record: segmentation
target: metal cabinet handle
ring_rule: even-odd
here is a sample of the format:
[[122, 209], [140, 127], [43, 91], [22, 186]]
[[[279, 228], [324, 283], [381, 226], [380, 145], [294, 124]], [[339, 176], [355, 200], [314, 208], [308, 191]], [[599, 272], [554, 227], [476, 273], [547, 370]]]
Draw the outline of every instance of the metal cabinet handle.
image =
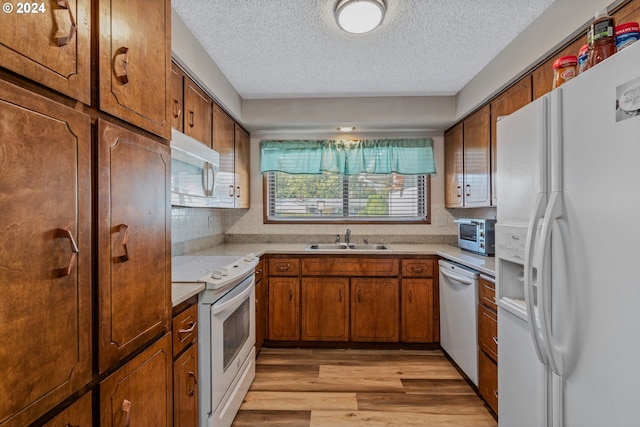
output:
[[498, 390], [493, 390], [493, 393], [496, 398], [498, 398]]
[[240, 186], [239, 186], [237, 187], [236, 188], [236, 197], [240, 198], [241, 197], [240, 194]]
[[195, 372], [191, 371], [188, 372], [188, 377], [192, 379], [192, 384], [193, 384], [189, 391], [187, 392], [187, 396], [191, 397], [195, 395], [195, 391], [197, 386], [197, 378]]
[[280, 272], [285, 272], [290, 270], [292, 264], [288, 263], [284, 266], [280, 265], [276, 266], [276, 270], [277, 270]]
[[188, 121], [189, 127], [193, 128], [195, 125], [195, 120], [194, 116], [195, 116], [193, 111], [189, 111], [189, 123]]
[[360, 304], [361, 300], [361, 292], [362, 291], [358, 290], [357, 295], [357, 300]]
[[466, 196], [470, 196], [471, 191], [470, 186], [470, 184], [467, 184], [466, 187], [466, 193], [465, 191]]
[[127, 247], [129, 235], [129, 226], [125, 224], [121, 224], [118, 228], [118, 232], [123, 234], [122, 242], [122, 246], [124, 251], [124, 254], [117, 257], [120, 263], [121, 262], [126, 262], [129, 260], [128, 251], [128, 247]]
[[79, 251], [76, 243], [70, 230], [58, 229], [57, 228], [55, 238], [67, 238], [70, 243], [70, 249], [71, 253], [69, 262], [67, 266], [57, 269], [58, 277], [62, 277], [70, 275], [77, 258], [77, 255]]
[[412, 302], [412, 290], [409, 290], [408, 295], [408, 299], [411, 304]]
[[343, 295], [342, 290], [339, 290], [339, 302], [342, 302]]
[[290, 301], [293, 299], [293, 291], [294, 290], [290, 289], [289, 293], [290, 299], [289, 297]]
[[66, 423], [64, 427], [80, 427], [79, 423], [78, 425], [73, 425], [70, 423]]
[[113, 69], [116, 76], [124, 86], [129, 82], [128, 70], [128, 47], [121, 47], [117, 49], [114, 58]]
[[495, 337], [492, 338], [495, 344], [498, 345], [498, 337], [493, 336]]
[[410, 269], [412, 272], [417, 273], [422, 273], [424, 271], [424, 267], [420, 266], [417, 267], [411, 266]]
[[188, 334], [193, 332], [197, 324], [197, 322], [192, 321], [191, 320], [190, 325], [187, 329], [179, 329], [178, 332], [180, 334]]
[[130, 421], [130, 410], [132, 403], [126, 399], [124, 399], [120, 410], [126, 414], [124, 427], [129, 427]]
[[459, 199], [462, 195], [462, 193], [461, 186], [457, 186], [457, 196]]
[[76, 33], [77, 27], [71, 8], [69, 6], [68, 0], [57, 0], [57, 5], [61, 8], [53, 10], [56, 29], [54, 37], [58, 46], [61, 47], [68, 44], [75, 33]]
[[234, 187], [233, 185], [229, 185], [229, 197], [234, 197]]
[[178, 118], [180, 116], [181, 112], [180, 103], [178, 100], [175, 99], [173, 100], [174, 104], [174, 112], [173, 114], [174, 118]]

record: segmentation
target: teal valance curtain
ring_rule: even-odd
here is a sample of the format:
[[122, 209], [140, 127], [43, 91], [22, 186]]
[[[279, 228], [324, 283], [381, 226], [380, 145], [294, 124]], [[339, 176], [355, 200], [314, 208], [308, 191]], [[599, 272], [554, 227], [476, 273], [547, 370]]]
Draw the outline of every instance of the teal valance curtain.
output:
[[396, 139], [376, 139], [352, 141], [340, 140], [290, 140], [284, 141], [262, 140], [261, 145], [261, 173], [277, 171], [293, 174], [319, 174], [326, 172], [354, 175], [362, 173], [375, 174], [386, 174], [395, 173], [407, 175], [436, 174], [433, 150], [433, 142], [431, 138], [398, 138]]

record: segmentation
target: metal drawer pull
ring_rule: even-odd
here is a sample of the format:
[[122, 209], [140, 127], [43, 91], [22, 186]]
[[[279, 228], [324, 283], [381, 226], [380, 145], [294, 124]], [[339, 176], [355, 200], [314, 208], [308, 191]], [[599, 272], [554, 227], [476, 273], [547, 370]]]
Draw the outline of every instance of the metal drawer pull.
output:
[[179, 329], [178, 332], [180, 334], [187, 334], [193, 332], [197, 324], [197, 322], [193, 322], [193, 320], [190, 324], [190, 327], [186, 329]]
[[130, 421], [130, 408], [132, 404], [131, 402], [126, 399], [125, 398], [121, 407], [121, 411], [126, 413], [125, 422], [124, 427], [129, 427]]
[[54, 18], [56, 25], [55, 39], [58, 46], [61, 47], [67, 45], [76, 32], [77, 26], [71, 10], [69, 6], [68, 0], [57, 0], [57, 4], [61, 9], [54, 9]]
[[80, 427], [79, 423], [78, 425], [73, 425], [70, 423], [68, 423], [64, 426], [67, 427]]
[[493, 393], [496, 398], [498, 398], [498, 390], [493, 390]]
[[128, 246], [127, 248], [129, 233], [129, 226], [125, 224], [121, 224], [118, 228], [118, 232], [123, 234], [122, 242], [122, 246], [124, 251], [124, 254], [117, 257], [117, 259], [121, 262], [126, 262], [129, 260], [128, 251]]
[[121, 47], [115, 51], [117, 52], [114, 57], [113, 69], [115, 74], [123, 85], [127, 84], [129, 80], [128, 73], [128, 47]]
[[289, 263], [288, 262], [286, 266], [282, 266], [280, 265], [276, 266], [276, 269], [281, 272], [283, 272], [287, 271], [291, 268], [291, 264]]
[[421, 273], [425, 270], [424, 269], [423, 267], [410, 267], [410, 270], [413, 272], [417, 273]]
[[495, 337], [494, 335], [493, 340], [496, 345], [498, 345], [498, 337]]
[[65, 238], [69, 239], [70, 245], [71, 256], [67, 267], [63, 267], [58, 269], [58, 277], [62, 277], [70, 275], [77, 258], [77, 255], [79, 251], [76, 243], [71, 232], [71, 231], [63, 229], [57, 229], [55, 237], [60, 238]]
[[193, 386], [191, 388], [187, 393], [188, 396], [191, 397], [195, 395], [195, 392], [197, 384], [197, 378], [195, 372], [191, 371], [190, 371], [188, 373], [189, 378], [192, 378], [193, 382]]

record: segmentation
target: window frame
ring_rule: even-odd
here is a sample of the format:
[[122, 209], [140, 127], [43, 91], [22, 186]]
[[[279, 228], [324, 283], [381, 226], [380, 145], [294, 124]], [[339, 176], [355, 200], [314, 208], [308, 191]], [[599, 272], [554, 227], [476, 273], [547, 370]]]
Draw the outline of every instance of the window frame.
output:
[[306, 219], [306, 217], [299, 217], [295, 219], [288, 218], [284, 219], [275, 219], [269, 216], [269, 174], [275, 172], [265, 172], [263, 175], [263, 224], [352, 224], [386, 224], [390, 225], [411, 224], [419, 224], [426, 225], [431, 224], [431, 176], [427, 174], [425, 180], [425, 210], [426, 210], [424, 218], [418, 219], [395, 219], [391, 218], [387, 220], [367, 219], [356, 219], [356, 217], [334, 217], [323, 219], [319, 219], [316, 217], [308, 217], [313, 219]]

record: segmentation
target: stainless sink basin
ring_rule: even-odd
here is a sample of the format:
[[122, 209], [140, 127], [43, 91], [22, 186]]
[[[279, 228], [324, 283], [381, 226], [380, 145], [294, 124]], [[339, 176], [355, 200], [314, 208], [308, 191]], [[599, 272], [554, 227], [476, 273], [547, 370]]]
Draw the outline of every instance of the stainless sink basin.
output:
[[349, 247], [350, 249], [359, 250], [390, 250], [389, 246], [382, 244], [350, 244]]
[[334, 250], [349, 249], [349, 248], [346, 244], [338, 243], [336, 244], [311, 244], [306, 247], [306, 249], [311, 250]]
[[391, 248], [389, 246], [382, 244], [353, 244], [337, 243], [333, 244], [327, 243], [313, 243], [315, 244], [310, 244], [305, 248], [308, 250], [342, 250], [346, 249], [357, 250], [388, 250]]

